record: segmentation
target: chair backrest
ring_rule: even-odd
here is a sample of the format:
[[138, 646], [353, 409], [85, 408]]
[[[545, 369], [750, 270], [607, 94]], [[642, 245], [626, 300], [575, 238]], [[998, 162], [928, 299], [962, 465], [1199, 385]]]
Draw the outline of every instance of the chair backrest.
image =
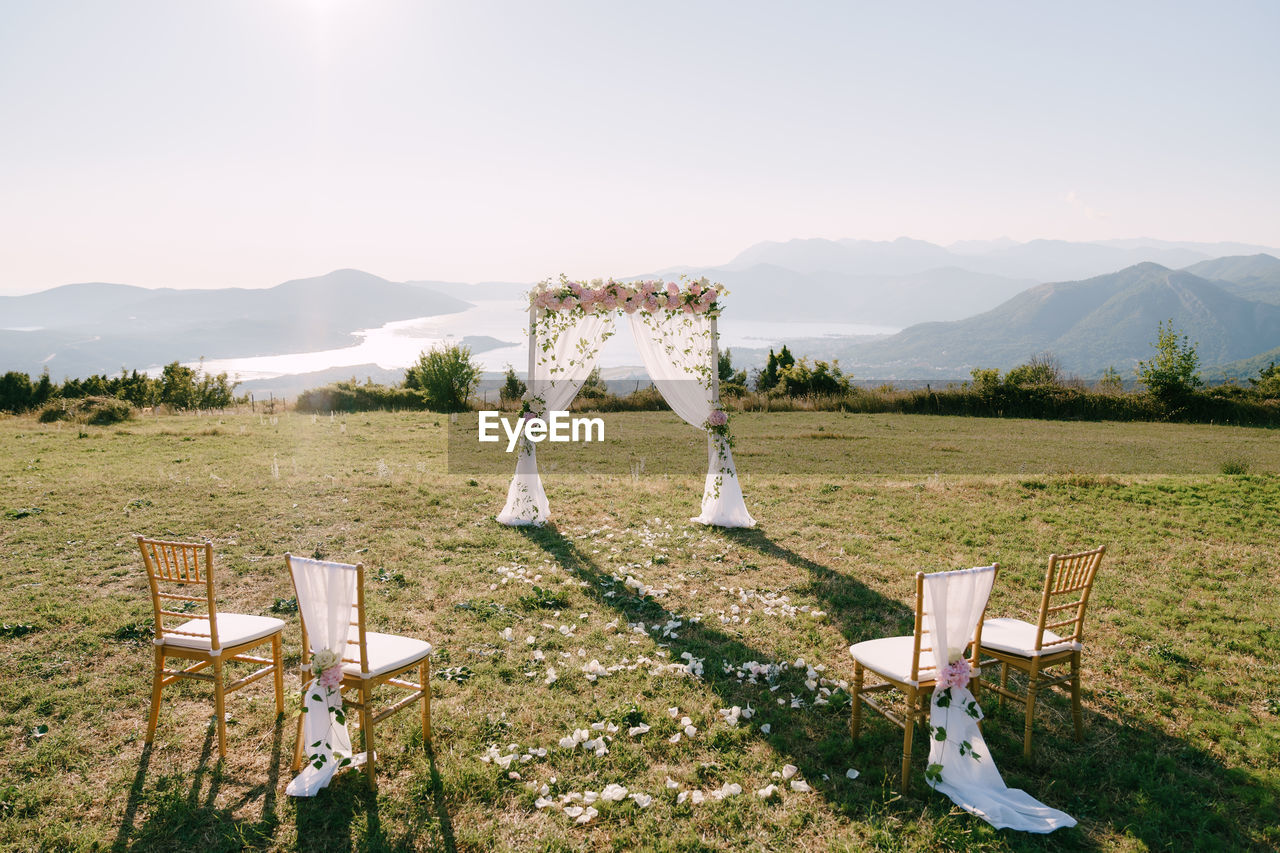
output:
[[[1087, 606], [1095, 576], [1105, 551], [1105, 545], [1092, 550], [1068, 555], [1050, 554], [1038, 619], [1035, 646], [1037, 652], [1044, 650], [1044, 634], [1048, 629], [1063, 638], [1059, 641], [1050, 643], [1049, 651], [1054, 651], [1056, 647], [1069, 645], [1083, 642], [1083, 625]], [[1073, 599], [1062, 603], [1055, 603], [1063, 598]], [[1070, 628], [1070, 634], [1064, 633], [1064, 628]]]
[[[933, 639], [926, 617], [929, 613], [925, 608], [925, 584], [926, 572], [916, 572], [916, 587], [914, 626], [914, 646], [911, 677], [912, 682], [929, 681], [938, 676], [933, 654]], [[979, 672], [979, 650], [986, 607], [984, 603], [982, 612], [977, 621], [970, 647], [970, 666], [975, 675]], [[988, 567], [994, 575], [998, 574], [998, 564], [994, 563]]]
[[308, 558], [296, 557], [286, 552], [285, 557], [298, 602], [303, 644], [302, 661], [304, 665], [309, 661], [311, 653], [306, 614], [308, 610], [323, 612], [326, 608], [325, 602], [312, 602], [315, 606], [309, 608], [303, 599], [306, 590], [313, 585], [298, 584], [299, 577], [328, 567], [337, 568], [355, 573], [355, 589], [348, 626], [347, 644], [351, 643], [350, 628], [357, 628], [356, 642], [359, 659], [347, 656], [345, 647], [341, 651], [343, 663], [358, 663], [363, 673], [369, 670], [366, 635], [363, 564], [349, 564], [319, 561]]
[[[211, 542], [191, 543], [148, 539], [138, 535], [137, 540], [147, 572], [154, 612], [155, 637], [159, 642], [172, 635], [198, 637], [205, 637], [203, 634], [165, 626], [165, 616], [184, 621], [193, 619], [207, 618], [209, 625], [209, 638], [212, 651], [220, 648], [217, 630], [217, 615], [213, 576], [213, 548]], [[166, 602], [183, 602], [184, 610], [170, 609]], [[203, 595], [188, 595], [192, 586], [202, 588]], [[205, 613], [198, 612], [191, 605], [203, 605]]]

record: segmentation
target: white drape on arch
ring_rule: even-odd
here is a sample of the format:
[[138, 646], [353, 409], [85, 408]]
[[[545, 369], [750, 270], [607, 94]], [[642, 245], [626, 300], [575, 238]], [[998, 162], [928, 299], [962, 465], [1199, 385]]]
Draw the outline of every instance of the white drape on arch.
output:
[[[341, 657], [345, 654], [349, 640], [353, 605], [356, 599], [356, 574], [354, 566], [302, 558], [290, 555], [289, 565], [295, 586], [299, 608], [305, 622], [311, 654], [327, 649]], [[309, 762], [288, 785], [286, 791], [289, 796], [313, 796], [327, 785], [338, 769], [363, 765], [366, 754], [354, 755], [346, 724], [337, 722], [334, 711], [343, 709], [340, 689], [326, 690], [317, 683], [318, 673], [304, 686], [305, 710], [303, 717], [303, 736], [307, 755], [318, 755], [319, 766]]]
[[[705, 430], [708, 417], [719, 406], [713, 378], [711, 320], [707, 315], [677, 312], [637, 312], [629, 315], [630, 325], [644, 366], [661, 394], [677, 415], [694, 427]], [[728, 442], [722, 437], [708, 432], [709, 459], [700, 514], [690, 520], [698, 523], [726, 527], [753, 527], [756, 521], [747, 511]]]
[[[612, 314], [590, 313], [584, 315], [573, 325], [564, 329], [553, 340], [539, 343], [546, 348], [535, 353], [532, 376], [528, 384], [528, 395], [535, 413], [540, 415], [566, 409], [598, 362], [600, 347], [613, 330]], [[549, 504], [537, 469], [535, 445], [522, 437], [516, 471], [509, 488], [505, 506], [497, 516], [498, 522], [510, 526], [542, 525], [549, 519]]]
[[[927, 777], [929, 784], [964, 809], [997, 827], [1036, 833], [1046, 833], [1076, 824], [1075, 819], [1036, 800], [1023, 790], [1007, 788], [978, 728], [982, 713], [968, 687], [949, 686], [935, 689], [931, 704], [929, 766], [940, 765], [940, 781]], [[962, 657], [973, 636], [994, 582], [994, 567], [928, 574], [924, 580], [926, 626], [930, 633], [935, 667], [941, 672], [949, 663]]]

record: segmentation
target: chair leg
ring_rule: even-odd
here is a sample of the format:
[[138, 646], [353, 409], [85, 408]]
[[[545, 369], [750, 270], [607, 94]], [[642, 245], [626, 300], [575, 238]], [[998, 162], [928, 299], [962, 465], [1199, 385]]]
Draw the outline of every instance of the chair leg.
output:
[[855, 662], [855, 668], [853, 684], [852, 707], [852, 717], [850, 726], [852, 739], [856, 741], [859, 737], [862, 718], [862, 691], [864, 680], [864, 669], [860, 663]]
[[1039, 660], [1033, 658], [1028, 676], [1028, 684], [1025, 708], [1024, 757], [1029, 759], [1032, 754], [1032, 732], [1035, 704], [1037, 696], [1039, 669]]
[[1072, 678], [1071, 683], [1073, 720], [1076, 740], [1081, 741], [1083, 736], [1081, 700], [1080, 654], [1077, 650], [1072, 656], [1071, 661]]
[[376, 790], [375, 761], [375, 746], [372, 726], [371, 697], [371, 691], [363, 685], [360, 690], [362, 708], [360, 712], [362, 737], [364, 750], [366, 754], [366, 767], [370, 789]]
[[278, 717], [284, 713], [284, 700], [281, 634], [278, 633], [272, 636], [272, 651], [274, 671], [274, 681], [276, 712]]
[[218, 740], [219, 759], [225, 758], [226, 754], [225, 711], [225, 695], [223, 673], [223, 663], [220, 656], [213, 658], [216, 724]]
[[999, 685], [1001, 689], [999, 693], [998, 703], [998, 707], [1003, 707], [1005, 703], [1006, 698], [1003, 691], [1007, 690], [1008, 663], [1002, 660], [1001, 664]]
[[155, 649], [155, 659], [152, 696], [145, 744], [150, 745], [153, 741], [157, 726], [163, 687], [164, 653], [158, 645]]
[[914, 689], [908, 693], [905, 719], [901, 779], [901, 792], [907, 791], [910, 772], [914, 733], [916, 725], [918, 697]]
[[429, 659], [424, 658], [420, 666], [420, 684], [422, 692], [422, 728], [424, 745], [430, 744], [431, 740], [430, 687], [430, 668]]

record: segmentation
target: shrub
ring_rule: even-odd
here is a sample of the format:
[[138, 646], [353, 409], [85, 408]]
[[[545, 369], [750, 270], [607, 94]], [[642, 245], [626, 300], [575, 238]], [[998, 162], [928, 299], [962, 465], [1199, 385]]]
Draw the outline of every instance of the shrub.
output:
[[296, 411], [309, 413], [369, 411], [380, 410], [424, 410], [428, 408], [427, 401], [421, 392], [412, 389], [386, 386], [369, 382], [362, 384], [353, 379], [303, 391], [298, 397], [295, 404]]
[[418, 362], [407, 369], [404, 384], [405, 388], [422, 392], [430, 408], [435, 411], [452, 412], [468, 410], [468, 400], [480, 379], [480, 368], [472, 362], [470, 348], [459, 345], [440, 347], [421, 353]]
[[106, 396], [93, 396], [70, 399], [55, 399], [45, 404], [37, 415], [40, 423], [49, 423], [62, 420], [92, 425], [108, 425], [124, 421], [132, 417], [134, 412], [133, 406], [126, 401]]

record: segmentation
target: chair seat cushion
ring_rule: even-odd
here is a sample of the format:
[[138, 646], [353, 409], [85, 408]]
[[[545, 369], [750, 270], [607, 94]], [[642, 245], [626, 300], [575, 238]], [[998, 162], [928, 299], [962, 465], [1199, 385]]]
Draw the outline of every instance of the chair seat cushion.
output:
[[[233, 647], [255, 640], [262, 639], [282, 630], [285, 624], [281, 619], [251, 615], [219, 612], [217, 616], [218, 637], [221, 648]], [[178, 626], [166, 630], [162, 641], [163, 645], [204, 650], [211, 650], [210, 625], [209, 620], [203, 618], [191, 620]], [[180, 635], [170, 631], [186, 632]]]
[[[366, 646], [368, 655], [369, 671], [362, 673], [359, 663], [344, 663], [343, 668], [344, 673], [352, 676], [369, 678], [391, 672], [420, 660], [431, 652], [432, 648], [431, 644], [414, 638], [370, 632], [366, 632]], [[358, 661], [360, 657], [358, 642], [349, 642], [344, 656]]]
[[[934, 680], [934, 670], [931, 663], [921, 665], [918, 680], [912, 680], [911, 673], [915, 638], [911, 636], [900, 636], [866, 641], [854, 645], [849, 648], [851, 655], [866, 668], [879, 675], [895, 681], [916, 685]], [[923, 657], [928, 661], [930, 656], [926, 653]]]
[[1022, 620], [1010, 618], [985, 619], [982, 630], [981, 644], [983, 648], [1028, 658], [1081, 649], [1081, 644], [1077, 642], [1065, 642], [1061, 636], [1046, 629], [1043, 636], [1042, 650], [1036, 652], [1035, 647], [1037, 625]]

